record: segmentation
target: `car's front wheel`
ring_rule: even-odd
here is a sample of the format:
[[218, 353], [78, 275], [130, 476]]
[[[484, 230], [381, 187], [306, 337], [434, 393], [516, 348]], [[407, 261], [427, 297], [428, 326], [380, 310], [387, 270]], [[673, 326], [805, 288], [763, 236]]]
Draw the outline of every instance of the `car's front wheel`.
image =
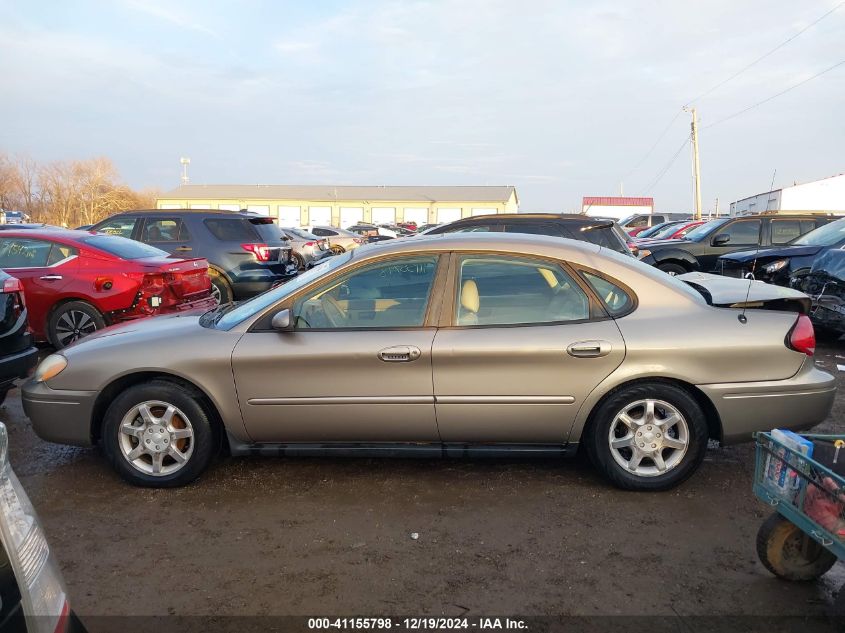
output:
[[689, 272], [688, 270], [681, 265], [669, 262], [666, 263], [658, 264], [657, 268], [672, 276], [680, 275]]
[[103, 447], [115, 470], [125, 479], [135, 485], [150, 487], [174, 487], [184, 485], [196, 479], [207, 467], [219, 447], [212, 420], [198, 393], [166, 380], [154, 380], [125, 389], [112, 403], [105, 414], [102, 437]]
[[624, 387], [614, 392], [599, 405], [586, 432], [585, 443], [588, 454], [595, 467], [616, 486], [627, 490], [656, 491], [672, 488], [688, 478], [701, 464], [707, 447], [708, 431], [705, 415], [696, 400], [684, 389], [669, 383], [649, 382]]

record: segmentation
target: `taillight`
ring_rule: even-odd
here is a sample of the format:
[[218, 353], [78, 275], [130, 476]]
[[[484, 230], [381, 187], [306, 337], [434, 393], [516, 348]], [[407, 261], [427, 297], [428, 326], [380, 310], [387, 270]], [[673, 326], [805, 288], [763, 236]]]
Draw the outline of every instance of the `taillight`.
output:
[[786, 341], [787, 347], [795, 351], [811, 356], [814, 354], [816, 343], [814, 329], [810, 318], [806, 315], [800, 315], [788, 335]]
[[639, 253], [639, 249], [637, 245], [633, 242], [628, 242], [627, 245], [632, 254], [636, 257]]
[[142, 281], [142, 291], [149, 293], [158, 293], [163, 291], [165, 286], [164, 276], [160, 274], [145, 274]]
[[305, 243], [304, 242], [304, 246], [311, 247], [313, 247], [317, 245], [317, 243], [313, 241], [309, 241]]
[[23, 287], [21, 283], [18, 279], [13, 277], [10, 277], [4, 280], [2, 293], [23, 292]]
[[252, 243], [254, 244], [243, 244], [241, 245], [243, 249], [254, 254], [257, 260], [262, 262], [266, 262], [270, 260], [270, 249], [267, 244]]
[[361, 238], [353, 238], [353, 241], [358, 244], [364, 244], [365, 242], [365, 240]]

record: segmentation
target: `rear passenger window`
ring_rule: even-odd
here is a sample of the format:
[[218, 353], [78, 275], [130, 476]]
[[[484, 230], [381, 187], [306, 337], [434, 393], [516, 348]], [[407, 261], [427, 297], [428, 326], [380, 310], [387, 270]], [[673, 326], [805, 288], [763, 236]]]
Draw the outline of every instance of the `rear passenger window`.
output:
[[321, 237], [331, 236], [335, 236], [338, 234], [330, 230], [324, 229], [325, 228], [314, 227], [311, 232], [313, 235]]
[[138, 220], [136, 217], [119, 217], [112, 218], [103, 222], [96, 227], [96, 231], [127, 238], [131, 238]]
[[801, 235], [801, 222], [798, 220], [771, 220], [771, 242], [776, 245], [785, 244]]
[[78, 255], [78, 250], [74, 247], [62, 244], [53, 243], [50, 252], [47, 263], [48, 266], [52, 266], [61, 262], [71, 257]]
[[213, 236], [222, 241], [233, 242], [253, 242], [258, 240], [259, 236], [253, 227], [248, 221], [234, 218], [225, 218], [215, 219], [214, 218], [204, 220], [204, 224], [206, 225]]
[[561, 267], [541, 260], [501, 256], [467, 256], [461, 259], [455, 318], [456, 325], [465, 326], [536, 324], [583, 320], [590, 318], [590, 304], [587, 295]]
[[145, 224], [144, 228], [142, 241], [149, 243], [176, 242], [180, 240], [181, 221], [177, 218], [148, 218]]
[[726, 246], [737, 246], [746, 245], [750, 246], [759, 244], [760, 220], [742, 220], [731, 224], [724, 230], [716, 229], [716, 235], [724, 233], [730, 235], [730, 240]]
[[634, 306], [634, 300], [622, 287], [610, 281], [605, 278], [586, 271], [582, 271], [582, 275], [596, 293], [602, 302], [610, 316], [615, 317], [624, 315], [631, 311]]

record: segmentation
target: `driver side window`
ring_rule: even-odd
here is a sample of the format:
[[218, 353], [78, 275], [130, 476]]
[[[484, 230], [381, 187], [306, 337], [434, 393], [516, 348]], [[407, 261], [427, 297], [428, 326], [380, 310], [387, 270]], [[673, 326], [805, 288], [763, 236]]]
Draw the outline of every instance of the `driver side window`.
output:
[[431, 256], [393, 259], [372, 264], [336, 279], [312, 291], [298, 300], [293, 309], [295, 329], [377, 329], [401, 327], [422, 327], [423, 325], [437, 266], [438, 256]]

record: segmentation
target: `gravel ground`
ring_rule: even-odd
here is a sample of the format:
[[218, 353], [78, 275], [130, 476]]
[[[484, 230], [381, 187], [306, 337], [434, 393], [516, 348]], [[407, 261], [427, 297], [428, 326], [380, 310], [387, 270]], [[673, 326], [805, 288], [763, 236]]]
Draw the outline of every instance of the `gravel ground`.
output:
[[[385, 614], [468, 615], [500, 614], [547, 615], [822, 615], [845, 578], [841, 564], [816, 583], [788, 583], [774, 579], [757, 560], [754, 542], [758, 527], [771, 511], [752, 495], [753, 447], [711, 448], [702, 469], [690, 481], [669, 493], [635, 494], [612, 489], [581, 461], [258, 458], [223, 459], [195, 485], [175, 490], [142, 490], [125, 485], [110, 469], [98, 450], [68, 448], [42, 442], [33, 433], [14, 391], [0, 414], [10, 431], [11, 462], [37, 508], [68, 585], [73, 606], [82, 617], [98, 615], [380, 615]], [[845, 381], [835, 364], [845, 362], [845, 342], [820, 349], [816, 360]], [[823, 430], [843, 432], [844, 388]]]

